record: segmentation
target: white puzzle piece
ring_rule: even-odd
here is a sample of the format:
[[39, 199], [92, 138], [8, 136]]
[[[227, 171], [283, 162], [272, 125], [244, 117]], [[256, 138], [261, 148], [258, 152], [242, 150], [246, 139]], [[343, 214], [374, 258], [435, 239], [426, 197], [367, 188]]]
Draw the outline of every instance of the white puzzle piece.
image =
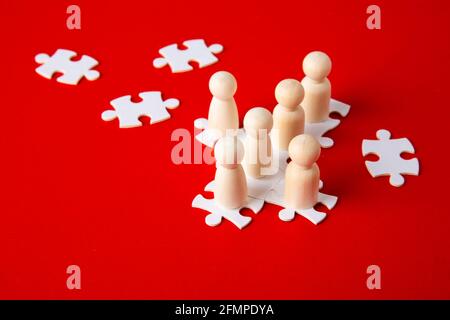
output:
[[[213, 148], [215, 144], [220, 138], [221, 136], [219, 132], [215, 130], [209, 130], [208, 127], [208, 120], [205, 118], [199, 118], [194, 121], [194, 127], [203, 131], [196, 135], [196, 140], [205, 145], [211, 148]], [[238, 136], [244, 144], [245, 134], [244, 129], [240, 128], [242, 129], [238, 129]]]
[[363, 156], [370, 154], [375, 154], [380, 157], [378, 161], [365, 161], [366, 166], [372, 177], [385, 176], [390, 176], [389, 182], [393, 186], [399, 187], [404, 184], [405, 180], [402, 175], [413, 175], [417, 176], [419, 173], [419, 162], [417, 158], [406, 160], [401, 157], [402, 152], [414, 153], [415, 151], [413, 146], [407, 138], [395, 139], [391, 139], [391, 133], [387, 130], [381, 129], [376, 132], [377, 140], [370, 140], [364, 139], [362, 143], [362, 150]]
[[154, 68], [161, 68], [167, 65], [169, 65], [173, 73], [177, 73], [189, 71], [195, 69], [188, 63], [194, 61], [198, 63], [200, 68], [202, 68], [216, 63], [219, 59], [214, 55], [223, 52], [223, 46], [219, 44], [215, 44], [207, 46], [203, 39], [195, 39], [182, 42], [188, 48], [179, 50], [177, 44], [172, 44], [160, 49], [159, 52], [162, 57], [154, 59], [153, 64]]
[[218, 133], [212, 130], [208, 130], [208, 120], [205, 118], [199, 118], [194, 121], [194, 127], [203, 131], [196, 135], [196, 139], [201, 143], [211, 148], [213, 148], [215, 143], [219, 140], [220, 136]]
[[[251, 209], [254, 213], [258, 213], [262, 208], [264, 204], [263, 200], [251, 198], [249, 197], [246, 205], [241, 208], [233, 209], [227, 209], [221, 206], [213, 199], [207, 199], [199, 194], [193, 199], [192, 206], [194, 208], [198, 208], [210, 212], [205, 219], [205, 223], [209, 226], [214, 227], [219, 225], [222, 221], [223, 218], [231, 222], [240, 229], [242, 229], [250, 223], [252, 219], [249, 217], [244, 216], [240, 214], [240, 210], [244, 208]], [[214, 181], [208, 184], [205, 188], [205, 191], [213, 191], [214, 185]]]
[[283, 179], [284, 173], [280, 171], [276, 174], [262, 177], [257, 179], [246, 175], [247, 182], [248, 196], [258, 199], [264, 200], [266, 195], [279, 181], [282, 177]]
[[[257, 179], [250, 176], [246, 174], [248, 196], [252, 198], [264, 200], [267, 193], [274, 188], [278, 184], [280, 180], [284, 178], [284, 172], [279, 171], [275, 174], [261, 177]], [[215, 186], [215, 182], [213, 179], [208, 185], [208, 191], [214, 191]]]
[[45, 78], [50, 79], [56, 72], [63, 73], [57, 79], [58, 82], [71, 85], [76, 85], [84, 77], [91, 81], [98, 79], [100, 76], [100, 72], [91, 69], [98, 65], [98, 61], [91, 57], [84, 54], [79, 61], [72, 61], [71, 59], [78, 55], [74, 51], [63, 49], [59, 49], [51, 56], [44, 53], [37, 54], [35, 57], [35, 61], [42, 65], [36, 68], [37, 73]]
[[110, 102], [115, 110], [107, 110], [103, 112], [101, 116], [104, 121], [110, 121], [119, 118], [119, 128], [130, 128], [142, 126], [142, 122], [138, 119], [143, 115], [151, 118], [150, 124], [161, 122], [170, 118], [170, 114], [166, 109], [174, 109], [178, 107], [180, 103], [178, 99], [171, 99], [163, 100], [161, 92], [157, 91], [140, 92], [139, 97], [142, 98], [142, 102], [135, 103], [131, 101], [131, 96], [129, 95], [123, 96], [113, 100]]
[[[269, 203], [285, 208], [279, 211], [279, 218], [283, 221], [292, 221], [295, 217], [296, 213], [304, 217], [316, 225], [323, 221], [327, 217], [326, 213], [320, 212], [313, 208], [305, 209], [301, 209], [289, 208], [286, 203], [284, 199], [284, 180], [281, 180], [279, 184], [272, 190], [268, 192], [264, 200]], [[329, 210], [333, 209], [337, 202], [338, 198], [335, 196], [328, 195], [320, 192], [318, 194], [318, 200], [317, 204], [321, 203], [326, 206]], [[321, 181], [319, 189], [321, 189], [323, 185]]]
[[[327, 132], [335, 128], [340, 124], [340, 120], [329, 117], [328, 119], [322, 122], [316, 123], [305, 123], [305, 133], [309, 134], [315, 137], [323, 148], [329, 148], [333, 146], [335, 142], [331, 138], [322, 136]], [[331, 99], [330, 102], [330, 114], [334, 112], [339, 113], [342, 117], [346, 117], [350, 110], [350, 105]]]

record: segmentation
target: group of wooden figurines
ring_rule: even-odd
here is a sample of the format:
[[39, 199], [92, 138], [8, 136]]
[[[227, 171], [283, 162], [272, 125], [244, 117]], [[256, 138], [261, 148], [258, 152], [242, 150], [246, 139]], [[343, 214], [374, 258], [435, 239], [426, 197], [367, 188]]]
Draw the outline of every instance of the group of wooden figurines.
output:
[[316, 162], [320, 156], [321, 148], [315, 137], [304, 133], [305, 123], [318, 123], [328, 119], [331, 94], [331, 85], [328, 78], [332, 66], [330, 58], [323, 52], [316, 51], [308, 54], [303, 61], [303, 69], [305, 76], [301, 82], [294, 79], [287, 79], [280, 81], [275, 90], [275, 96], [278, 103], [272, 114], [269, 110], [259, 107], [251, 109], [246, 113], [243, 123], [245, 133], [244, 144], [238, 139], [239, 120], [238, 111], [234, 98], [238, 86], [235, 77], [227, 71], [221, 71], [213, 74], [209, 82], [209, 87], [212, 97], [208, 117], [208, 130], [214, 130], [219, 133], [220, 138], [214, 146], [214, 154], [217, 164], [215, 179], [214, 197], [218, 204], [229, 209], [239, 208], [245, 205], [248, 196], [246, 174], [256, 179], [261, 179], [267, 174], [273, 174], [271, 170], [274, 150], [288, 152], [291, 161], [285, 171], [285, 180], [284, 199], [290, 207], [298, 209], [312, 208], [317, 202], [320, 179], [320, 172]]

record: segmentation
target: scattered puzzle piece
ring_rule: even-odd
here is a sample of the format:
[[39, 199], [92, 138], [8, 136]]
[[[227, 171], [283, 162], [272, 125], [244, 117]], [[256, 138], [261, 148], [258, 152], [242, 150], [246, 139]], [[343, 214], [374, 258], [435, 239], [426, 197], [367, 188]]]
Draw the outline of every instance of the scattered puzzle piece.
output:
[[[330, 118], [322, 122], [316, 123], [305, 123], [305, 133], [314, 136], [320, 143], [321, 147], [325, 148], [329, 148], [333, 146], [334, 142], [331, 138], [322, 136], [327, 132], [335, 128], [339, 125], [341, 121], [337, 119]], [[330, 104], [330, 114], [334, 112], [339, 113], [342, 117], [346, 117], [350, 110], [350, 105], [331, 99]]]
[[[268, 192], [264, 200], [269, 203], [285, 208], [279, 211], [279, 218], [285, 222], [292, 221], [295, 217], [296, 213], [304, 217], [316, 225], [323, 221], [327, 217], [326, 213], [320, 212], [313, 208], [305, 209], [301, 209], [289, 208], [286, 203], [283, 196], [284, 192], [284, 180], [282, 180], [274, 189]], [[324, 205], [329, 209], [333, 209], [336, 204], [338, 198], [334, 196], [329, 195], [318, 192], [318, 204], [320, 203]], [[324, 185], [321, 181], [319, 190]]]
[[170, 114], [166, 109], [176, 109], [179, 105], [179, 99], [171, 99], [163, 100], [161, 92], [157, 91], [141, 92], [138, 96], [142, 98], [142, 101], [137, 103], [132, 102], [130, 95], [120, 97], [111, 101], [111, 104], [115, 110], [107, 110], [103, 112], [101, 116], [104, 121], [110, 121], [119, 118], [119, 128], [130, 128], [142, 126], [142, 122], [138, 119], [142, 116], [147, 116], [151, 118], [150, 124], [161, 122], [170, 118]]
[[368, 170], [372, 177], [385, 176], [390, 176], [389, 182], [393, 186], [399, 187], [404, 184], [405, 180], [402, 175], [413, 175], [417, 176], [419, 173], [419, 162], [417, 158], [406, 160], [401, 157], [402, 152], [414, 153], [415, 151], [413, 146], [407, 138], [395, 139], [391, 139], [391, 134], [388, 130], [382, 129], [377, 131], [376, 135], [379, 140], [370, 140], [364, 139], [362, 143], [362, 150], [363, 156], [370, 154], [375, 154], [379, 156], [379, 161], [366, 161], [365, 163]]
[[188, 62], [195, 61], [198, 63], [200, 68], [215, 64], [218, 60], [214, 54], [217, 54], [223, 51], [223, 46], [219, 44], [215, 44], [207, 46], [203, 39], [192, 40], [184, 41], [182, 44], [188, 48], [179, 50], [177, 44], [172, 44], [162, 48], [159, 51], [162, 57], [154, 59], [153, 64], [154, 68], [161, 68], [167, 65], [169, 65], [173, 73], [177, 73], [189, 71], [194, 69]]
[[[206, 199], [201, 195], [197, 195], [194, 199], [192, 203], [192, 207], [202, 209], [211, 213], [206, 216], [205, 221], [208, 226], [214, 227], [219, 225], [222, 221], [223, 218], [231, 222], [240, 229], [242, 229], [250, 223], [252, 219], [249, 217], [244, 216], [239, 213], [242, 208], [232, 209], [227, 209], [223, 207], [216, 203], [215, 199]], [[263, 200], [251, 198], [248, 198], [248, 202], [243, 208], [251, 209], [254, 213], [258, 213], [262, 208], [264, 204]], [[208, 184], [205, 188], [205, 191], [213, 191], [214, 185], [214, 181]]]
[[84, 77], [91, 81], [98, 79], [100, 76], [100, 72], [91, 69], [98, 65], [98, 61], [91, 57], [84, 54], [79, 61], [72, 61], [71, 59], [78, 55], [74, 51], [63, 49], [59, 49], [51, 56], [45, 53], [41, 53], [35, 56], [35, 61], [42, 65], [36, 68], [36, 72], [40, 75], [48, 79], [52, 78], [53, 74], [58, 72], [63, 74], [57, 78], [58, 82], [66, 84], [75, 85]]

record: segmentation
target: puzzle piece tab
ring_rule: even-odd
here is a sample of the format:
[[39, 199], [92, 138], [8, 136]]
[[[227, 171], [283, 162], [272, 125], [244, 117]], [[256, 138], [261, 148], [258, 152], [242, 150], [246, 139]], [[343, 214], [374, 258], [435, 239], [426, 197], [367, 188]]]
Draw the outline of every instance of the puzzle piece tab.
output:
[[417, 158], [406, 160], [401, 157], [402, 152], [414, 153], [415, 151], [413, 146], [407, 138], [395, 139], [391, 139], [391, 134], [388, 130], [382, 129], [377, 131], [376, 135], [379, 140], [370, 140], [364, 139], [362, 143], [362, 150], [363, 156], [370, 154], [375, 154], [379, 156], [379, 161], [366, 161], [365, 163], [368, 170], [372, 177], [385, 176], [390, 176], [389, 180], [391, 185], [398, 187], [402, 186], [405, 180], [402, 175], [419, 175], [419, 162]]
[[177, 44], [172, 44], [162, 48], [159, 51], [162, 57], [154, 59], [153, 64], [154, 68], [161, 68], [167, 65], [169, 65], [173, 73], [177, 73], [189, 71], [194, 69], [188, 62], [194, 61], [198, 63], [200, 68], [202, 68], [216, 63], [219, 59], [213, 54], [217, 54], [223, 51], [223, 46], [219, 44], [215, 44], [207, 46], [203, 39], [194, 39], [194, 40], [183, 41], [183, 45], [187, 47], [187, 49], [179, 49]]
[[[333, 146], [335, 142], [331, 138], [322, 136], [327, 132], [335, 128], [339, 125], [341, 121], [337, 119], [329, 118], [327, 120], [317, 123], [305, 123], [305, 133], [314, 136], [319, 142], [322, 148], [329, 148]], [[346, 117], [350, 110], [350, 105], [331, 99], [330, 104], [330, 114], [334, 112], [339, 113], [342, 117]]]
[[[290, 208], [285, 201], [283, 196], [284, 192], [284, 180], [282, 180], [276, 187], [267, 194], [264, 200], [269, 203], [285, 208], [279, 211], [279, 218], [283, 221], [288, 222], [294, 220], [296, 213], [304, 217], [316, 225], [323, 221], [327, 217], [326, 213], [320, 212], [313, 208], [305, 209], [300, 209]], [[333, 209], [337, 202], [338, 198], [334, 196], [329, 195], [318, 192], [318, 200], [317, 204], [321, 203], [329, 209]], [[322, 188], [322, 181], [319, 189]]]
[[[240, 214], [240, 210], [244, 208], [251, 209], [254, 213], [258, 213], [262, 208], [264, 204], [263, 200], [251, 198], [249, 196], [247, 204], [244, 207], [235, 209], [227, 209], [221, 206], [213, 199], [206, 199], [201, 195], [197, 195], [194, 199], [192, 203], [192, 207], [202, 209], [211, 213], [206, 216], [205, 221], [208, 226], [214, 227], [219, 225], [222, 221], [223, 218], [231, 222], [240, 229], [242, 229], [250, 223], [252, 219], [249, 217], [244, 216]], [[213, 181], [208, 184], [205, 188], [205, 191], [213, 191], [214, 185]]]
[[79, 61], [72, 61], [71, 59], [78, 55], [74, 51], [63, 49], [59, 49], [51, 56], [45, 53], [41, 53], [35, 56], [35, 61], [42, 65], [35, 69], [38, 74], [48, 79], [52, 78], [53, 74], [58, 72], [63, 74], [57, 78], [58, 82], [66, 84], [75, 85], [84, 77], [91, 81], [98, 79], [100, 76], [100, 72], [91, 69], [98, 65], [98, 61], [91, 57], [84, 54]]
[[135, 103], [131, 101], [131, 96], [129, 95], [123, 96], [115, 99], [110, 102], [115, 110], [107, 110], [103, 112], [101, 116], [104, 121], [110, 121], [119, 118], [119, 128], [130, 128], [142, 126], [142, 122], [138, 119], [143, 115], [151, 118], [150, 124], [161, 122], [170, 118], [170, 114], [166, 109], [174, 109], [178, 107], [180, 103], [178, 99], [171, 99], [163, 100], [161, 92], [157, 91], [140, 92], [139, 97], [142, 98], [142, 102]]

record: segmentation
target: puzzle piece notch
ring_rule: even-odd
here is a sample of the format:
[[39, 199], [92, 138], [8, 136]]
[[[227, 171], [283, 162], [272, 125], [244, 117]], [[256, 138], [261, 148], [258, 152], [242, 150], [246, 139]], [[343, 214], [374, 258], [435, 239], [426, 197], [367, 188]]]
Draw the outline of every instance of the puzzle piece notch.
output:
[[213, 44], [208, 47], [203, 39], [186, 40], [182, 43], [187, 49], [179, 49], [177, 44], [172, 44], [160, 49], [159, 52], [162, 57], [156, 58], [152, 61], [155, 68], [162, 68], [169, 65], [173, 73], [177, 73], [190, 71], [194, 69], [189, 63], [193, 61], [197, 62], [200, 69], [218, 62], [218, 58], [213, 54], [220, 54], [223, 50], [223, 46], [219, 44]]
[[115, 99], [110, 102], [114, 109], [115, 110], [107, 110], [102, 113], [101, 118], [105, 121], [111, 121], [119, 117], [119, 128], [127, 128], [140, 127], [143, 123], [138, 119], [143, 116], [147, 116], [151, 119], [150, 124], [152, 124], [167, 120], [171, 117], [167, 109], [174, 109], [178, 107], [180, 103], [178, 99], [173, 98], [165, 100], [162, 99], [162, 93], [158, 91], [149, 91], [140, 93], [139, 96], [143, 101], [136, 103], [131, 101], [131, 96], [129, 95], [123, 96]]
[[391, 139], [391, 133], [387, 130], [381, 129], [377, 131], [376, 136], [378, 140], [372, 140], [364, 139], [362, 143], [362, 150], [363, 156], [370, 154], [374, 154], [379, 157], [379, 161], [365, 161], [366, 166], [372, 177], [386, 176], [390, 176], [389, 182], [392, 186], [399, 187], [403, 185], [406, 179], [401, 175], [413, 175], [417, 176], [419, 173], [419, 162], [417, 158], [410, 159], [406, 160], [401, 157], [401, 154], [406, 152], [414, 155], [415, 151], [413, 145], [407, 138]]
[[[290, 208], [285, 201], [283, 196], [284, 192], [284, 181], [280, 181], [278, 185], [266, 195], [265, 200], [266, 202], [283, 207], [283, 209], [279, 211], [279, 216], [280, 220], [287, 222], [294, 220], [296, 213], [302, 216], [316, 225], [323, 221], [327, 217], [326, 213], [318, 211], [313, 207], [308, 209], [300, 209]], [[316, 204], [322, 204], [330, 210], [333, 209], [337, 202], [338, 198], [335, 196], [328, 195], [320, 192], [318, 194], [318, 200]], [[322, 181], [320, 181], [319, 190], [323, 187]]]
[[35, 60], [40, 66], [35, 69], [37, 73], [47, 79], [51, 79], [55, 73], [59, 72], [63, 74], [57, 78], [57, 82], [76, 86], [83, 77], [91, 81], [98, 79], [100, 76], [100, 72], [91, 69], [98, 65], [98, 61], [91, 57], [84, 54], [79, 61], [72, 61], [71, 59], [78, 55], [74, 51], [63, 49], [59, 49], [51, 56], [45, 53], [40, 53], [35, 56]]
[[[331, 148], [334, 144], [334, 140], [328, 137], [324, 137], [324, 134], [340, 125], [340, 120], [329, 117], [327, 120], [321, 122], [315, 123], [305, 123], [305, 133], [309, 134], [315, 137], [319, 142], [322, 148]], [[331, 98], [330, 103], [330, 109], [329, 114], [336, 113], [340, 114], [343, 118], [347, 116], [350, 110], [350, 105], [341, 102]]]
[[[240, 214], [240, 209], [247, 208], [251, 210], [255, 213], [258, 213], [262, 208], [264, 204], [263, 200], [251, 198], [249, 197], [246, 205], [241, 208], [233, 209], [228, 209], [221, 206], [213, 199], [206, 199], [201, 195], [197, 195], [193, 200], [192, 207], [201, 209], [210, 212], [205, 218], [205, 223], [209, 226], [214, 227], [219, 225], [222, 221], [224, 219], [228, 220], [241, 230], [250, 223], [252, 219], [249, 217], [244, 216]], [[213, 191], [214, 185], [214, 180], [205, 187], [205, 191]]]
[[330, 102], [330, 114], [334, 113], [338, 113], [339, 114], [343, 117], [345, 117], [349, 114], [351, 107], [350, 105], [344, 103], [334, 99], [331, 99]]

